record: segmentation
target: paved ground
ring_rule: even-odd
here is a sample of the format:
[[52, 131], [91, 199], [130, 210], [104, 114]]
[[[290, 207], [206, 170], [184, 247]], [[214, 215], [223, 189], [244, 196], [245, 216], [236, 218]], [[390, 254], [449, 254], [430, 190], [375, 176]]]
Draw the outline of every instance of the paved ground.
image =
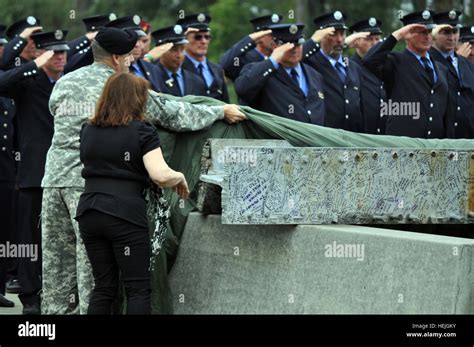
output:
[[22, 310], [22, 305], [19, 299], [17, 294], [11, 294], [7, 293], [6, 296], [9, 300], [11, 300], [15, 302], [15, 307], [11, 308], [8, 308], [0, 307], [0, 315], [8, 315], [21, 314]]

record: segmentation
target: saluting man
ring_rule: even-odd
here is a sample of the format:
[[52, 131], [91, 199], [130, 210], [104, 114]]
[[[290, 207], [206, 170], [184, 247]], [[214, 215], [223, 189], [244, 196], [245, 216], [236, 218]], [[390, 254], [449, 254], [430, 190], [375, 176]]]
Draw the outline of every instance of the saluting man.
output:
[[362, 109], [361, 90], [361, 68], [356, 64], [351, 64], [349, 59], [343, 55], [344, 42], [348, 28], [345, 23], [346, 17], [340, 10], [315, 18], [313, 22], [318, 29], [309, 40], [305, 43], [303, 61], [315, 69], [324, 77], [324, 90], [326, 109], [326, 126], [356, 132], [365, 132], [365, 127]]
[[437, 62], [443, 65], [448, 69], [449, 103], [451, 109], [450, 114], [455, 116], [447, 120], [447, 136], [453, 138], [466, 138], [470, 139], [474, 138], [474, 68], [467, 58], [458, 55], [455, 51], [459, 37], [459, 29], [461, 26], [459, 22], [460, 11], [452, 11], [435, 14], [433, 17], [437, 27], [433, 29], [433, 45], [429, 52], [430, 56]]
[[[364, 65], [368, 68], [385, 83], [387, 89], [388, 105], [386, 112], [388, 114], [386, 130], [386, 134], [422, 138], [446, 138], [445, 122], [449, 119], [447, 71], [446, 67], [432, 59], [429, 51], [432, 41], [431, 31], [434, 26], [431, 11], [426, 10], [405, 15], [401, 20], [405, 26], [391, 34], [386, 40], [372, 48], [363, 59]], [[400, 40], [406, 40], [407, 48], [402, 52], [392, 52], [392, 50]]]
[[252, 62], [258, 62], [268, 58], [271, 54], [273, 50], [273, 37], [271, 34], [270, 26], [277, 24], [281, 21], [282, 16], [275, 14], [265, 16], [257, 17], [250, 20], [254, 27], [254, 32], [246, 36], [224, 53], [220, 60], [220, 64], [224, 70], [226, 76], [234, 81], [239, 76], [240, 72], [245, 65]]
[[324, 85], [322, 76], [309, 65], [301, 63], [304, 39], [302, 33], [304, 24], [278, 24], [271, 27], [275, 43], [273, 52], [269, 59], [259, 62], [247, 64], [235, 82], [237, 93], [243, 100], [253, 107], [262, 111], [303, 122], [324, 126], [325, 110]]
[[160, 90], [164, 93], [177, 96], [194, 95], [206, 96], [207, 87], [201, 79], [193, 73], [182, 68], [183, 63], [185, 58], [184, 54], [185, 44], [189, 43], [184, 34], [184, 29], [181, 25], [177, 24], [176, 25], [163, 28], [155, 31], [151, 33], [157, 46], [171, 43], [172, 47], [167, 51], [162, 54], [156, 65], [159, 69], [160, 73]]
[[0, 76], [0, 95], [14, 99], [16, 107], [17, 130], [19, 141], [17, 183], [19, 190], [19, 242], [23, 244], [39, 245], [38, 258], [35, 262], [28, 258], [20, 258], [18, 275], [21, 288], [19, 297], [23, 304], [23, 314], [40, 314], [41, 266], [41, 234], [40, 221], [42, 198], [41, 180], [44, 174], [46, 154], [50, 146], [53, 133], [53, 118], [49, 110], [48, 102], [55, 83], [61, 78], [66, 60], [66, 52], [69, 48], [64, 39], [67, 33], [61, 30], [31, 34], [31, 37], [39, 53], [43, 52], [38, 58], [17, 68], [9, 70]]
[[28, 16], [28, 17], [20, 20], [14, 23], [7, 29], [6, 34], [10, 40], [4, 47], [4, 51], [0, 61], [0, 69], [5, 70], [14, 68], [26, 63], [33, 61], [37, 56], [35, 45], [31, 37], [32, 34], [36, 32], [42, 31], [39, 19], [33, 16]]
[[386, 118], [381, 111], [383, 103], [386, 103], [386, 94], [383, 82], [369, 70], [363, 66], [362, 59], [373, 46], [380, 42], [382, 33], [381, 26], [383, 22], [373, 17], [357, 22], [349, 28], [354, 33], [347, 37], [345, 41], [348, 46], [356, 49], [355, 53], [351, 58], [351, 62], [356, 64], [361, 68], [362, 78], [361, 92], [362, 100], [362, 108], [364, 112], [365, 130], [366, 133], [380, 135], [385, 134]]

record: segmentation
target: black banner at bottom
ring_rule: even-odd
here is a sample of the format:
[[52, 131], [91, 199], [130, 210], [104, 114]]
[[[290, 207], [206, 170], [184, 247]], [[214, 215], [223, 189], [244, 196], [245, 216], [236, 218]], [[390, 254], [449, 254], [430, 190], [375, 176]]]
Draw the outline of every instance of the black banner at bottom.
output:
[[295, 340], [302, 339], [313, 344], [331, 345], [342, 342], [357, 345], [368, 342], [376, 342], [378, 346], [393, 345], [397, 346], [413, 345], [474, 346], [474, 315], [414, 315], [404, 316], [382, 315], [322, 315], [280, 316], [276, 315], [214, 316], [158, 316], [0, 316], [0, 347], [22, 346], [26, 345], [45, 346], [109, 345], [113, 344], [139, 346], [157, 345], [169, 340], [173, 342], [183, 341], [195, 343], [199, 341], [208, 342], [215, 340], [221, 344], [248, 343], [259, 336], [267, 342], [276, 341], [280, 343], [285, 339], [292, 339], [292, 345], [298, 345]]

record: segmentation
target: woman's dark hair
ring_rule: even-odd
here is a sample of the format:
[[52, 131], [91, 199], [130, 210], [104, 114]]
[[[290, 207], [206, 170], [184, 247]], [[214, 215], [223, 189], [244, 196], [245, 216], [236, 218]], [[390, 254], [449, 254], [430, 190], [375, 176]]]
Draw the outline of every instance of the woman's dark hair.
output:
[[133, 120], [143, 120], [150, 86], [149, 82], [144, 79], [127, 72], [120, 72], [113, 75], [107, 80], [100, 98], [97, 104], [95, 115], [89, 122], [93, 125], [99, 127], [112, 127], [126, 125]]

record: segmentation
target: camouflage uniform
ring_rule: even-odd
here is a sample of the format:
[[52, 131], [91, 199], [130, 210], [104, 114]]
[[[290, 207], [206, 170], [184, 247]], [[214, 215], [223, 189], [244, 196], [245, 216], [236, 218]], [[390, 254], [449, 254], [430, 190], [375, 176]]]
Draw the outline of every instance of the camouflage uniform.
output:
[[[81, 127], [93, 113], [106, 81], [115, 71], [108, 66], [98, 62], [63, 76], [57, 83], [51, 95], [49, 106], [54, 119], [54, 135], [47, 156], [45, 174], [42, 183], [44, 189], [42, 210], [43, 278], [43, 291], [42, 314], [86, 314], [93, 283], [93, 278], [84, 245], [80, 237], [78, 225], [74, 219], [79, 198], [84, 186], [84, 181], [81, 175], [82, 165], [80, 161], [79, 150], [80, 145], [79, 138]], [[223, 106], [200, 106], [178, 101], [174, 98], [150, 91], [145, 118], [173, 131], [189, 131], [202, 129], [211, 125], [214, 121], [224, 118]]]

